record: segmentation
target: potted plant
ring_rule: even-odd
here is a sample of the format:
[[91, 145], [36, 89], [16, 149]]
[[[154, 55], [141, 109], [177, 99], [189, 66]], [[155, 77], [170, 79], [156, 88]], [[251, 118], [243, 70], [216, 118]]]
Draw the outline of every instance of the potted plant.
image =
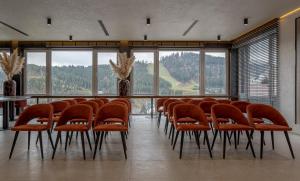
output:
[[6, 76], [6, 79], [3, 84], [3, 95], [6, 96], [16, 96], [16, 83], [13, 79], [13, 76], [20, 73], [21, 72], [25, 61], [23, 57], [18, 56], [18, 52], [16, 48], [13, 52], [13, 54], [9, 55], [5, 52], [1, 55], [0, 53], [0, 65], [3, 71]]
[[122, 96], [128, 96], [130, 91], [129, 92], [130, 84], [128, 78], [132, 69], [135, 57], [133, 56], [128, 58], [127, 55], [127, 53], [118, 53], [118, 60], [116, 65], [111, 59], [109, 61], [113, 70], [118, 78], [119, 79], [118, 83], [119, 91], [119, 95]]

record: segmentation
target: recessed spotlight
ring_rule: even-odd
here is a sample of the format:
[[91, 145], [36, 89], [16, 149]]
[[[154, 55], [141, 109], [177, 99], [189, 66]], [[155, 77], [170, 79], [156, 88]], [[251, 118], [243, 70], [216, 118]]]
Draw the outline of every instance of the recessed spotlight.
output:
[[69, 35], [69, 39], [70, 41], [73, 40], [73, 36], [71, 35]]
[[47, 25], [50, 25], [48, 26], [52, 25], [52, 20], [49, 16], [47, 19]]
[[151, 20], [152, 19], [148, 18], [146, 20], [146, 25], [150, 26], [149, 25], [151, 24]]
[[148, 39], [146, 34], [145, 36], [144, 34], [144, 40], [146, 41]]
[[248, 23], [248, 18], [244, 18], [244, 25], [248, 25], [249, 21]]
[[221, 41], [221, 35], [218, 35], [217, 38], [218, 41]]

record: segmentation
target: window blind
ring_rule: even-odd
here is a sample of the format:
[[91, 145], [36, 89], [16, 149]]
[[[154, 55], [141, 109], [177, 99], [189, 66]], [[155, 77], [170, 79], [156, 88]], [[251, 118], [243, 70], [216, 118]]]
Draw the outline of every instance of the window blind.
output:
[[247, 36], [242, 39], [235, 42], [233, 47], [237, 52], [237, 59], [238, 93], [239, 99], [257, 103], [262, 103], [269, 104], [278, 108], [279, 104], [279, 54], [278, 56], [279, 48], [279, 24], [277, 20], [260, 29], [260, 30]]

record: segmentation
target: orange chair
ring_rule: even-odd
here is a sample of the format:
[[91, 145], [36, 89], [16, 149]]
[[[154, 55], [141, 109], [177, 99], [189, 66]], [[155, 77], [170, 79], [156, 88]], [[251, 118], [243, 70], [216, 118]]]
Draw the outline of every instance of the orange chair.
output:
[[[252, 144], [251, 138], [249, 132], [249, 131], [253, 130], [253, 128], [250, 124], [247, 119], [241, 111], [237, 108], [232, 105], [228, 104], [216, 104], [212, 106], [211, 110], [214, 126], [215, 132], [213, 141], [212, 146], [212, 150], [218, 133], [219, 131], [221, 135], [222, 130], [224, 132], [223, 141], [223, 159], [225, 159], [226, 145], [226, 141], [228, 136], [229, 137], [228, 133], [229, 131], [233, 131], [234, 133], [235, 138], [236, 136], [236, 132], [239, 131], [245, 131], [247, 136], [249, 145], [250, 145], [253, 156], [254, 157], [255, 157], [255, 153]], [[219, 120], [220, 119], [229, 119], [233, 120], [233, 123], [221, 124]], [[236, 138], [235, 140], [235, 149], [236, 147]]]
[[104, 102], [104, 104], [109, 103], [109, 99], [105, 98], [97, 98], [95, 99], [100, 100]]
[[[13, 153], [16, 142], [20, 131], [27, 131], [28, 133], [28, 151], [30, 147], [30, 142], [31, 132], [33, 131], [38, 132], [38, 136], [40, 141], [40, 147], [42, 160], [44, 158], [43, 153], [43, 152], [42, 131], [46, 131], [49, 137], [52, 147], [54, 149], [53, 144], [50, 132], [51, 125], [52, 123], [53, 111], [53, 107], [49, 104], [38, 104], [29, 107], [23, 111], [17, 120], [14, 127], [10, 130], [15, 131], [15, 134], [9, 158], [10, 159]], [[29, 124], [30, 121], [41, 117], [46, 118], [50, 121], [45, 125], [37, 124]]]
[[15, 107], [17, 111], [15, 112], [18, 114], [25, 109], [23, 108], [26, 108], [28, 106], [27, 101], [28, 100], [21, 100], [19, 101], [15, 101]]
[[188, 102], [189, 104], [198, 105], [202, 102], [204, 101], [200, 99], [193, 99]]
[[188, 98], [183, 98], [181, 99], [180, 100], [187, 103], [188, 102], [194, 99]]
[[131, 109], [132, 111], [131, 105], [131, 101], [130, 103], [129, 99], [125, 98], [117, 98], [119, 99], [115, 99], [110, 102], [115, 102], [115, 101], [119, 102], [123, 102], [127, 104], [128, 112], [128, 124], [130, 128], [131, 123], [130, 119]]
[[92, 99], [88, 101], [92, 101], [96, 103], [97, 103], [99, 108], [105, 104], [103, 100], [97, 99]]
[[76, 98], [72, 99], [74, 100], [78, 103], [86, 101], [88, 101], [84, 98]]
[[77, 101], [75, 100], [70, 99], [66, 99], [61, 101], [65, 101], [69, 103], [69, 105], [73, 105], [77, 104]]
[[[55, 154], [57, 147], [58, 142], [60, 137], [61, 137], [61, 132], [67, 132], [65, 146], [65, 150], [67, 145], [67, 144], [69, 137], [69, 132], [76, 131], [80, 132], [81, 136], [82, 148], [84, 160], [86, 158], [85, 154], [85, 150], [84, 133], [85, 131], [88, 140], [90, 144], [90, 141], [88, 131], [91, 127], [92, 123], [93, 109], [91, 106], [82, 104], [78, 104], [70, 106], [63, 111], [58, 121], [54, 130], [58, 132], [52, 156], [52, 159], [54, 159]], [[68, 124], [73, 120], [86, 120], [86, 124]], [[91, 149], [91, 144], [90, 147]]]
[[[125, 135], [128, 130], [128, 108], [124, 105], [116, 103], [109, 103], [101, 107], [97, 113], [95, 120], [95, 126], [93, 129], [94, 132], [96, 132], [96, 142], [93, 157], [93, 159], [95, 159], [97, 148], [99, 142], [100, 134], [101, 132], [101, 138], [99, 147], [101, 148], [104, 135], [106, 132], [115, 131], [120, 132], [123, 145], [123, 149], [125, 157], [127, 160], [127, 155], [126, 150], [127, 150], [125, 138]], [[115, 121], [115, 120], [119, 120], [120, 121]]]
[[156, 104], [156, 111], [159, 113], [158, 118], [157, 125], [158, 129], [160, 127], [161, 117], [162, 113], [164, 112], [164, 108], [163, 105], [166, 100], [168, 100], [168, 98], [159, 98], [161, 99], [157, 99]]
[[[283, 131], [284, 133], [293, 159], [295, 158], [288, 134], [288, 131], [291, 131], [292, 129], [288, 124], [286, 120], [281, 114], [281, 113], [271, 106], [262, 104], [252, 104], [247, 107], [247, 109], [248, 119], [253, 126], [256, 131], [260, 131], [261, 136], [260, 153], [260, 157], [262, 160], [263, 156], [263, 151], [264, 133], [265, 131], [269, 131], [271, 132], [272, 140], [273, 146], [274, 144], [274, 140], [272, 132], [275, 131]], [[270, 123], [265, 123], [255, 124], [255, 119], [266, 119], [270, 121], [272, 122]]]
[[230, 104], [232, 102], [230, 100], [224, 99], [218, 99], [220, 100], [215, 100], [219, 103], [226, 104]]
[[167, 135], [168, 126], [169, 122], [168, 117], [168, 106], [170, 103], [178, 101], [177, 99], [169, 99], [165, 101], [164, 101], [163, 105], [164, 111], [164, 116], [166, 117], [165, 126], [164, 130], [166, 135]]
[[210, 145], [207, 132], [208, 131], [210, 130], [207, 119], [204, 113], [198, 106], [190, 104], [179, 104], [174, 107], [174, 123], [176, 131], [176, 134], [173, 146], [173, 150], [175, 148], [178, 136], [181, 131], [181, 138], [180, 153], [179, 158], [181, 159], [182, 155], [182, 151], [184, 138], [184, 135], [186, 131], [193, 131], [194, 133], [195, 139], [199, 149], [200, 149], [199, 134], [197, 134], [201, 131], [204, 131], [204, 136], [206, 141], [210, 156], [212, 159], [212, 154], [211, 152]]
[[180, 100], [176, 100], [178, 101], [173, 102], [168, 105], [168, 119], [167, 119], [169, 122], [171, 126], [170, 125], [169, 138], [170, 139], [172, 133], [171, 145], [173, 145], [174, 134], [175, 130], [174, 119], [173, 115], [174, 111], [174, 107], [179, 104], [186, 104], [186, 103]]
[[[52, 128], [53, 126], [53, 124], [58, 121], [59, 117], [63, 110], [67, 108], [69, 106], [69, 102], [65, 101], [55, 101], [50, 103], [52, 105], [53, 109]], [[48, 122], [48, 119], [46, 118], [40, 118], [36, 121], [43, 123], [44, 122]]]

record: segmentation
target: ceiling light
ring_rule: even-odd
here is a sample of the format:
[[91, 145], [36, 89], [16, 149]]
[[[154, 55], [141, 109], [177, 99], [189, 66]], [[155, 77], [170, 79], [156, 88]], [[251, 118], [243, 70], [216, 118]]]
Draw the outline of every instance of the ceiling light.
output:
[[19, 29], [17, 29], [17, 28], [6, 23], [2, 21], [0, 21], [0, 25], [1, 24], [19, 33], [24, 35], [25, 36], [30, 36], [28, 34], [24, 32]]
[[98, 20], [98, 22], [103, 31], [106, 36], [110, 36], [109, 35], [108, 31], [105, 25], [102, 20]]
[[248, 23], [248, 18], [244, 18], [244, 25], [248, 25], [249, 21]]
[[47, 25], [50, 25], [48, 26], [52, 25], [52, 19], [48, 17], [47, 20]]
[[151, 22], [150, 18], [147, 18], [146, 21], [146, 25], [150, 26], [149, 25], [151, 24]]
[[186, 36], [190, 31], [198, 22], [198, 20], [194, 20], [193, 22], [186, 30], [182, 35], [182, 36]]
[[146, 34], [145, 36], [144, 34], [144, 40], [146, 41], [148, 39]]
[[300, 7], [299, 7], [295, 9], [289, 12], [288, 12], [280, 17], [280, 19], [282, 19], [298, 11], [300, 11]]
[[72, 41], [73, 40], [73, 36], [71, 35], [69, 35], [69, 40]]
[[221, 41], [221, 35], [218, 35], [217, 38], [218, 41]]

